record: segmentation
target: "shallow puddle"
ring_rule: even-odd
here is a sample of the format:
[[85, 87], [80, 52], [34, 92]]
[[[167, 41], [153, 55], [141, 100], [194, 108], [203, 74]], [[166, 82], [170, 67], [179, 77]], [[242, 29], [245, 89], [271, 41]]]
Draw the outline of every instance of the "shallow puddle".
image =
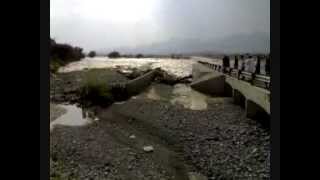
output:
[[154, 86], [152, 86], [147, 94], [147, 98], [155, 100], [160, 100], [161, 98], [159, 94], [157, 92]]
[[193, 110], [203, 110], [207, 109], [208, 104], [207, 103], [207, 98], [211, 98], [210, 97], [194, 90], [189, 86], [184, 84], [178, 84], [174, 86], [173, 91], [173, 97], [170, 102], [173, 104], [178, 104], [182, 105], [186, 108]]
[[[52, 131], [56, 125], [71, 126], [83, 126], [91, 123], [94, 121], [99, 120], [93, 116], [93, 114], [75, 105], [55, 105], [55, 107], [59, 107], [59, 109], [64, 109], [64, 113], [59, 115], [56, 119], [51, 122], [50, 123], [50, 131]], [[56, 112], [50, 112], [50, 114], [54, 114]], [[54, 111], [56, 110], [52, 109], [50, 110]]]
[[153, 100], [168, 101], [173, 105], [181, 105], [185, 108], [193, 110], [203, 110], [207, 109], [208, 106], [207, 99], [211, 98], [211, 97], [196, 91], [192, 89], [189, 85], [183, 84], [176, 84], [175, 86], [171, 86], [159, 84], [154, 84], [156, 85], [151, 85], [151, 87], [146, 90], [147, 91], [143, 93], [138, 97], [141, 98], [145, 98]]

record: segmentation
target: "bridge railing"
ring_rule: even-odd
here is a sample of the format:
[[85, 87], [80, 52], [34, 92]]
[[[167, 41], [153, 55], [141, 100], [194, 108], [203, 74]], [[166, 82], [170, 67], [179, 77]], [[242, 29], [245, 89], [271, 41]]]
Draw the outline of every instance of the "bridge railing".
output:
[[248, 82], [255, 86], [267, 89], [270, 89], [271, 83], [270, 78], [271, 77], [266, 75], [253, 73], [245, 71], [241, 71], [241, 70], [235, 68], [227, 67], [223, 68], [223, 66], [218, 64], [214, 64], [202, 61], [198, 61], [198, 63], [202, 64], [212, 69], [238, 79], [241, 80]]

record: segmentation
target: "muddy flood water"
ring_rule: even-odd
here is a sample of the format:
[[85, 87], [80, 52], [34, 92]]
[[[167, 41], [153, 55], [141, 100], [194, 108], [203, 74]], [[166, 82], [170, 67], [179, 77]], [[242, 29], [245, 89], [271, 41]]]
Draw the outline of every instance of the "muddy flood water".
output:
[[170, 74], [174, 75], [178, 77], [184, 77], [190, 75], [192, 71], [192, 65], [199, 60], [214, 63], [221, 63], [219, 59], [198, 58], [194, 57], [189, 59], [169, 59], [160, 58], [162, 59], [154, 58], [141, 58], [143, 59], [135, 58], [123, 58], [111, 59], [107, 57], [95, 57], [93, 58], [85, 58], [82, 60], [77, 62], [71, 63], [65, 67], [62, 68], [58, 71], [61, 73], [66, 72], [77, 71], [86, 69], [99, 68], [119, 68], [125, 71], [127, 69], [138, 68], [142, 70], [145, 69], [151, 69], [160, 68]]
[[[200, 61], [222, 65], [222, 59], [214, 59], [202, 57], [198, 57], [194, 56], [189, 59], [181, 59], [159, 58], [123, 58], [111, 59], [107, 57], [98, 57], [90, 58], [86, 57], [80, 61], [71, 63], [64, 67], [59, 70], [60, 73], [66, 72], [77, 71], [86, 69], [99, 68], [118, 68], [124, 71], [129, 70], [133, 68], [138, 68], [142, 70], [145, 69], [151, 69], [160, 68], [165, 71], [172, 75], [179, 77], [185, 77], [190, 75], [192, 71], [192, 65]], [[254, 72], [255, 70], [256, 61], [253, 59], [246, 59], [244, 65], [246, 71], [250, 72]], [[265, 60], [261, 60], [261, 74], [266, 74], [265, 69]], [[233, 67], [234, 65], [234, 61], [232, 58], [230, 61], [230, 66]]]

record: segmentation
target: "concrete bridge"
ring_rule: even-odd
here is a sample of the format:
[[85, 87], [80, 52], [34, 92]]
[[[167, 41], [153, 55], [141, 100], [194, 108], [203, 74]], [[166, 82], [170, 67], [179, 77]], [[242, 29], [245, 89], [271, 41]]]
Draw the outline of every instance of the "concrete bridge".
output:
[[[246, 111], [247, 117], [251, 118], [262, 117], [269, 117], [270, 113], [270, 91], [265, 88], [258, 87], [257, 84], [252, 81], [247, 82], [245, 77], [239, 79], [239, 75], [245, 76], [247, 72], [242, 72], [238, 75], [232, 76], [231, 70], [224, 74], [221, 65], [199, 62], [201, 63], [194, 64], [192, 72], [193, 81], [190, 85], [193, 89], [207, 94], [223, 96], [233, 97], [234, 103], [244, 107]], [[142, 91], [147, 87], [148, 87], [153, 80], [157, 75], [158, 69], [155, 69], [141, 76], [126, 83], [112, 87], [117, 88], [114, 90], [118, 92], [120, 91], [130, 96], [137, 94]], [[260, 79], [255, 76], [255, 81], [269, 82]], [[250, 76], [252, 80], [252, 75]]]
[[227, 74], [222, 72], [222, 67], [218, 65], [204, 63], [193, 64], [193, 81], [190, 86], [194, 89], [204, 93], [216, 95], [232, 96], [234, 100], [234, 103], [240, 105], [245, 108], [247, 117], [254, 118], [258, 116], [266, 116], [270, 115], [270, 91], [264, 88], [258, 87], [251, 82], [249, 82], [231, 76], [231, 73]]

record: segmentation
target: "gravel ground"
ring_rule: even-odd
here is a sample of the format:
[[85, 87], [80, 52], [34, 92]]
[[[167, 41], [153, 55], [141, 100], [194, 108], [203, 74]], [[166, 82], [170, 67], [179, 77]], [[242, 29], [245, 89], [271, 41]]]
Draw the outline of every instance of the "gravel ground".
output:
[[125, 115], [128, 117], [134, 117], [137, 126], [147, 126], [151, 134], [164, 140], [168, 143], [178, 147], [180, 153], [185, 161], [192, 165], [199, 172], [212, 179], [269, 179], [270, 170], [268, 157], [270, 153], [270, 133], [268, 129], [263, 128], [260, 124], [253, 120], [245, 117], [244, 110], [232, 103], [232, 99], [228, 98], [214, 98], [210, 100], [208, 111], [194, 111], [177, 106], [172, 106], [166, 102], [152, 101], [148, 101], [144, 99], [138, 99], [132, 100], [118, 107], [117, 112]]
[[[179, 179], [188, 179], [188, 172], [200, 173], [210, 179], [269, 179], [270, 171], [268, 157], [270, 152], [269, 143], [270, 136], [269, 131], [263, 128], [253, 120], [245, 118], [244, 112], [240, 107], [233, 105], [229, 98], [211, 99], [208, 110], [202, 111], [194, 111], [178, 106], [173, 106], [169, 103], [164, 101], [154, 101], [146, 99], [132, 99], [122, 104], [115, 104], [106, 109], [94, 109], [100, 121], [85, 127], [57, 127], [51, 135], [51, 155], [52, 161], [51, 174], [52, 180], [56, 177], [64, 177], [78, 179]], [[152, 145], [155, 152], [144, 152], [142, 147]], [[129, 138], [134, 135], [134, 139]]]
[[[270, 179], [270, 130], [263, 127], [256, 121], [245, 117], [245, 113], [242, 108], [233, 104], [231, 98], [208, 98], [208, 109], [199, 111], [187, 109], [182, 106], [170, 104], [169, 99], [153, 100], [145, 98], [133, 98], [123, 103], [116, 103], [107, 108], [92, 107], [90, 110], [95, 113], [99, 120], [87, 126], [77, 127], [57, 126], [50, 134], [50, 179], [55, 180], [67, 179], [128, 180], [185, 180], [192, 179], [196, 180], [209, 179]], [[60, 74], [53, 78], [54, 86], [50, 85], [52, 93], [56, 87], [54, 102], [77, 102], [76, 91], [85, 74], [79, 71], [70, 73]], [[127, 78], [115, 71], [103, 70], [100, 76], [110, 82], [127, 81]], [[152, 146], [153, 151], [149, 152], [143, 151], [145, 146]], [[57, 110], [59, 116], [59, 108], [52, 107], [52, 111]]]
[[63, 107], [62, 109], [61, 107], [54, 104], [50, 103], [50, 122], [55, 120], [62, 115], [66, 113], [66, 111]]

